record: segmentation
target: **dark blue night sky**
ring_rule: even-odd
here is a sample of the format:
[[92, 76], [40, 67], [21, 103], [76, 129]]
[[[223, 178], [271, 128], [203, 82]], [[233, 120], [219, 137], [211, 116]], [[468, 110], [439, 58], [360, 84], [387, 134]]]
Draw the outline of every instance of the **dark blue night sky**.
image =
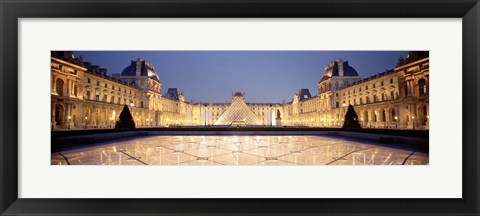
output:
[[406, 56], [408, 51], [75, 51], [76, 56], [82, 55], [84, 60], [108, 69], [108, 74], [119, 73], [130, 64], [131, 60], [138, 58], [145, 59], [153, 65], [162, 83], [162, 93], [166, 92], [168, 88], [178, 88], [184, 92], [188, 101], [201, 102], [225, 102], [230, 101], [231, 93], [237, 91], [245, 92], [247, 102], [274, 102], [291, 101], [295, 92], [302, 88], [308, 88], [313, 95], [317, 94], [317, 84], [324, 71], [325, 66], [334, 60], [341, 58], [349, 61], [349, 65], [355, 68], [361, 77], [367, 77], [393, 68], [396, 64], [399, 56]]

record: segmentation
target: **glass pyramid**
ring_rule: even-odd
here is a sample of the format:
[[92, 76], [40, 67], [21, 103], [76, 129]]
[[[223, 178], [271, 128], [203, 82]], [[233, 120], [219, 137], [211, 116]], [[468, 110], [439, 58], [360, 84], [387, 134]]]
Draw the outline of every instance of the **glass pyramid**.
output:
[[215, 121], [214, 125], [263, 125], [261, 119], [256, 115], [254, 113], [246, 104], [243, 97], [233, 97], [232, 103], [228, 109]]

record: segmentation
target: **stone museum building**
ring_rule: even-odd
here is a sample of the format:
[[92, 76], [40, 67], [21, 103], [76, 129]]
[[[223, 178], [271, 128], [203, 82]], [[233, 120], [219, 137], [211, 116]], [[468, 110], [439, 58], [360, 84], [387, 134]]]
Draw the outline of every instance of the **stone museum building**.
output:
[[410, 52], [406, 58], [400, 58], [395, 68], [367, 77], [362, 77], [349, 62], [341, 59], [335, 60], [325, 67], [324, 71], [318, 82], [318, 95], [311, 95], [309, 89], [301, 89], [293, 95], [292, 101], [279, 103], [248, 103], [248, 96], [241, 92], [233, 92], [229, 103], [199, 102], [186, 101], [184, 93], [177, 88], [170, 88], [162, 95], [162, 82], [153, 65], [142, 59], [133, 60], [118, 74], [107, 75], [107, 69], [82, 60], [81, 56], [76, 58], [72, 51], [51, 51], [51, 130], [106, 128], [113, 128], [124, 106], [128, 105], [137, 127], [219, 126], [292, 127], [341, 127], [349, 104], [353, 106], [358, 116], [360, 124], [365, 128], [379, 128], [429, 130], [429, 52]]

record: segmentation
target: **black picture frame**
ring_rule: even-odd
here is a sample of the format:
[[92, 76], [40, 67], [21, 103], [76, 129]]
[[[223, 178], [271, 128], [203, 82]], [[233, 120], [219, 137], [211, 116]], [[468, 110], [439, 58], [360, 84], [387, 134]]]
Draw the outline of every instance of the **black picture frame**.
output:
[[[216, 1], [212, 0], [145, 0], [141, 1], [129, 0], [112, 1], [72, 0], [0, 0], [1, 29], [0, 52], [1, 80], [0, 97], [0, 152], [1, 156], [0, 183], [0, 203], [1, 215], [198, 215], [365, 215], [479, 215], [479, 150], [478, 146], [479, 118], [479, 75], [480, 5], [477, 0], [324, 0], [301, 1], [289, 0], [284, 1], [276, 0], [241, 1], [233, 0]], [[292, 17], [358, 17], [381, 18], [395, 17], [418, 18], [462, 18], [462, 40], [463, 58], [462, 62], [463, 136], [462, 151], [463, 199], [18, 199], [18, 192], [18, 98], [18, 18], [25, 18], [75, 17], [107, 18], [128, 17], [210, 17], [214, 18], [237, 17], [277, 18]]]

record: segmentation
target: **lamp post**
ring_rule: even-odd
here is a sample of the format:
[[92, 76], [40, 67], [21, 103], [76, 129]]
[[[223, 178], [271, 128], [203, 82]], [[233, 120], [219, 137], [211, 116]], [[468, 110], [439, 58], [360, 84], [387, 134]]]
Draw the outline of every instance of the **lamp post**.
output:
[[87, 127], [87, 121], [88, 117], [85, 117], [85, 130]]
[[111, 116], [109, 123], [109, 127], [112, 128], [112, 126], [113, 118]]
[[205, 128], [207, 125], [207, 104], [204, 104], [205, 109], [204, 110], [204, 117], [205, 115], [204, 124]]
[[272, 108], [272, 104], [268, 105], [270, 106], [270, 117], [271, 127], [273, 127], [273, 116], [274, 116]]
[[396, 129], [398, 129], [398, 120], [397, 122], [398, 118], [396, 115], [394, 118], [395, 119]]
[[415, 130], [415, 118], [416, 117], [412, 116], [412, 120], [413, 130]]
[[68, 116], [68, 130], [70, 130], [70, 128], [71, 116]]

